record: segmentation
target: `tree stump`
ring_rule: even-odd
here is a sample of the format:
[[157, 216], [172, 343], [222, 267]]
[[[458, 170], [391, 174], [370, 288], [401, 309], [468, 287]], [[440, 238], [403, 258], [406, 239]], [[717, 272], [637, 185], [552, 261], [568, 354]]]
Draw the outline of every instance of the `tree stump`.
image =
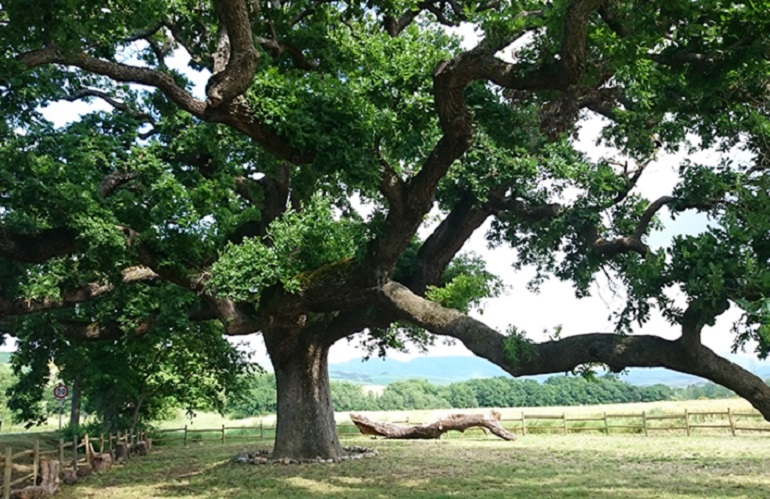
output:
[[124, 463], [128, 460], [129, 454], [129, 449], [128, 445], [124, 442], [117, 442], [114, 450], [115, 452], [115, 463]]
[[147, 455], [149, 451], [148, 445], [146, 441], [142, 440], [141, 440], [137, 442], [135, 447], [135, 451], [137, 455]]
[[40, 462], [40, 484], [26, 487], [22, 489], [14, 490], [10, 492], [10, 497], [14, 499], [39, 499], [51, 496], [57, 493], [60, 489], [59, 473], [60, 465], [59, 460], [42, 459]]
[[113, 461], [111, 454], [103, 452], [97, 453], [94, 451], [93, 446], [89, 443], [90, 451], [90, 465], [93, 472], [97, 473], [103, 471], [108, 471], [111, 469]]
[[60, 463], [58, 460], [50, 459], [42, 459], [40, 462], [40, 486], [48, 490], [50, 494], [54, 494], [58, 492], [60, 488]]
[[457, 431], [464, 432], [467, 428], [476, 427], [487, 430], [502, 439], [512, 441], [516, 439], [516, 435], [505, 429], [500, 423], [500, 413], [495, 411], [485, 414], [452, 414], [441, 418], [434, 422], [413, 426], [405, 426], [392, 423], [373, 421], [362, 415], [356, 414], [350, 414], [350, 418], [363, 434], [381, 436], [392, 439], [437, 439], [447, 431]]
[[75, 471], [71, 469], [68, 469], [64, 471], [64, 473], [63, 480], [65, 484], [69, 485], [73, 485], [78, 482], [78, 477]]

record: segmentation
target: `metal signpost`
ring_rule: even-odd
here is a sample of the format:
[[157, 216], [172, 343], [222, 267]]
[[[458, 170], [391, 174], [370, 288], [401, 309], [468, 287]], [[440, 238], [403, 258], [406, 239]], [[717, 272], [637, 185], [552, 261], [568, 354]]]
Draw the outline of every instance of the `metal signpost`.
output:
[[53, 393], [54, 397], [58, 399], [59, 403], [59, 431], [62, 427], [62, 417], [64, 404], [64, 400], [68, 395], [69, 391], [67, 386], [63, 384], [60, 384], [53, 388]]

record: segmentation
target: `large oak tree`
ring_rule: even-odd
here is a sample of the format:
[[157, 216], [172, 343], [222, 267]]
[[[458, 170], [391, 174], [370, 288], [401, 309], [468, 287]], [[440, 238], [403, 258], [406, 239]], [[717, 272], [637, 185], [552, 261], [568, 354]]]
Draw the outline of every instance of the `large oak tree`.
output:
[[[735, 390], [770, 420], [770, 389], [761, 380], [701, 344], [701, 331], [732, 306], [743, 310], [735, 344], [755, 343], [761, 356], [770, 349], [770, 177], [768, 173], [770, 18], [769, 2], [593, 0], [415, 0], [351, 2], [315, 0], [111, 0], [104, 3], [60, 0], [39, 4], [10, 0], [0, 6], [0, 88], [4, 120], [0, 126], [0, 310], [7, 332], [24, 330], [28, 316], [48, 313], [59, 325], [56, 333], [73, 341], [152, 334], [156, 322], [218, 321], [225, 335], [262, 334], [275, 371], [278, 391], [278, 423], [274, 457], [338, 457], [342, 451], [335, 433], [327, 370], [327, 353], [334, 343], [362, 332], [373, 348], [397, 347], [409, 339], [428, 343], [436, 335], [453, 338], [515, 376], [567, 371], [598, 362], [614, 369], [660, 366], [700, 376]], [[490, 219], [489, 240], [516, 248], [514, 266], [535, 266], [538, 281], [553, 276], [573, 283], [578, 297], [588, 294], [594, 277], [605, 273], [624, 287], [626, 306], [617, 312], [617, 330], [534, 343], [514, 332], [505, 335], [466, 315], [469, 308], [498, 288], [479, 260], [459, 253], [471, 235]], [[636, 185], [658, 149], [712, 149], [719, 166], [683, 162], [678, 186], [666, 197], [645, 200]], [[700, 234], [676, 237], [667, 248], [651, 249], [646, 239], [663, 211], [675, 216], [689, 210], [706, 214], [711, 222]], [[591, 161], [574, 148], [576, 128], [596, 115], [605, 120], [604, 140], [627, 156], [627, 162]], [[101, 100], [112, 107], [56, 128], [41, 115], [42, 107], [61, 100]], [[632, 333], [632, 324], [645, 321], [659, 313], [682, 332], [676, 341]], [[467, 51], [445, 29], [463, 23], [475, 27], [479, 42]], [[417, 233], [435, 206], [441, 215], [423, 239]], [[191, 58], [184, 71], [176, 70], [183, 53]], [[206, 78], [205, 92], [193, 83]]]

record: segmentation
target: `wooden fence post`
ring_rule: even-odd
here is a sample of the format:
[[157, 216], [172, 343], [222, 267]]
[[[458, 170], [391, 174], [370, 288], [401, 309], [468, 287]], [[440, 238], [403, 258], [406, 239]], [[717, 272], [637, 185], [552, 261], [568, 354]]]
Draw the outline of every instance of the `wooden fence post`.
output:
[[603, 413], [604, 417], [604, 425], [605, 433], [608, 437], [610, 433], [610, 432], [607, 415], [606, 411]]
[[108, 435], [108, 452], [111, 452], [113, 448], [113, 435], [111, 431], [110, 431]]
[[37, 480], [39, 471], [40, 461], [40, 441], [36, 439], [34, 445], [33, 469], [33, 480], [32, 484], [37, 486]]
[[5, 447], [5, 465], [4, 472], [3, 495], [3, 499], [9, 499], [10, 495], [12, 476], [12, 447]]
[[260, 440], [262, 440], [264, 439], [263, 420], [264, 419], [260, 418], [260, 423], [259, 427], [260, 431]]
[[687, 409], [685, 409], [684, 414], [685, 419], [685, 423], [686, 435], [689, 436], [691, 435], [691, 432], [689, 420], [689, 414]]
[[104, 437], [103, 433], [100, 433], [99, 444], [99, 451], [100, 453], [104, 453]]
[[73, 471], [77, 472], [78, 466], [78, 439], [77, 435], [73, 435], [72, 457], [72, 463]]
[[60, 466], [64, 467], [64, 440], [60, 438], [59, 441], [59, 458]]
[[184, 430], [184, 446], [187, 446], [188, 440], [188, 427], [189, 426], [185, 425]]
[[221, 433], [222, 431], [221, 439], [221, 443], [224, 444], [225, 442], [225, 426], [223, 423]]
[[647, 420], [646, 411], [644, 411], [642, 412], [642, 416], [644, 435], [647, 436], [648, 436], [648, 427]]
[[563, 412], [562, 418], [563, 420], [563, 431], [564, 435], [567, 435], [568, 434], [568, 430], [567, 421], [566, 412]]
[[90, 449], [90, 442], [89, 435], [86, 433], [84, 437], [84, 449], [86, 462], [89, 463], [91, 462]]
[[522, 435], [526, 435], [526, 431], [525, 416], [524, 412], [522, 410]]
[[728, 408], [728, 417], [732, 436], [736, 436], [736, 430], [734, 416], [731, 408]]

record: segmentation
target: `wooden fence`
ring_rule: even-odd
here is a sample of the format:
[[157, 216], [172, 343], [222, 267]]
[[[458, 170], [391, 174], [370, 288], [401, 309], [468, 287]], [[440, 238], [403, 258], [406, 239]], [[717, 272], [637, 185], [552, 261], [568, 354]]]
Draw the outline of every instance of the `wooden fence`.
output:
[[770, 424], [762, 421], [762, 415], [757, 412], [736, 412], [731, 409], [724, 411], [690, 411], [686, 409], [681, 413], [649, 413], [645, 411], [638, 413], [616, 413], [588, 416], [571, 416], [564, 412], [560, 414], [526, 414], [522, 412], [519, 418], [506, 418], [502, 422], [508, 429], [521, 432], [524, 436], [528, 433], [559, 432], [566, 434], [584, 431], [595, 431], [610, 435], [613, 431], [627, 433], [642, 433], [647, 437], [651, 432], [662, 431], [682, 431], [689, 437], [696, 429], [722, 429], [735, 436], [740, 432], [770, 432]]
[[6, 446], [0, 456], [0, 462], [3, 468], [2, 475], [3, 479], [0, 488], [2, 492], [2, 499], [9, 499], [13, 486], [37, 483], [40, 461], [44, 456], [54, 456], [62, 465], [62, 472], [65, 461], [65, 451], [70, 450], [69, 463], [75, 473], [81, 461], [87, 464], [90, 460], [90, 449], [92, 445], [98, 444], [99, 452], [110, 452], [118, 442], [123, 442], [127, 445], [134, 444], [139, 440], [144, 439], [144, 434], [135, 434], [127, 431], [122, 433], [110, 434], [106, 437], [102, 435], [97, 439], [92, 439], [86, 434], [82, 440], [74, 437], [72, 441], [59, 440], [56, 448], [41, 451], [41, 440], [35, 439], [32, 448], [14, 452], [13, 446]]
[[[507, 417], [501, 421], [507, 429], [523, 434], [558, 432], [565, 434], [593, 431], [609, 435], [613, 433], [638, 433], [647, 436], [652, 432], [671, 431], [683, 431], [688, 437], [700, 429], [721, 429], [735, 436], [742, 432], [770, 432], [770, 423], [762, 422], [762, 415], [757, 412], [737, 412], [730, 409], [724, 411], [691, 411], [685, 410], [681, 413], [649, 413], [645, 411], [638, 413], [606, 413], [590, 416], [562, 414], [527, 414], [523, 412], [518, 418]], [[261, 420], [258, 426], [222, 426], [217, 428], [193, 429], [188, 426], [152, 431], [153, 442], [160, 445], [178, 443], [185, 445], [192, 443], [216, 442], [223, 443], [237, 439], [265, 440], [273, 438], [275, 434], [275, 425], [265, 425]], [[337, 428], [340, 436], [359, 434], [358, 428], [351, 423], [338, 423]], [[393, 421], [402, 424], [419, 424], [419, 421]]]

